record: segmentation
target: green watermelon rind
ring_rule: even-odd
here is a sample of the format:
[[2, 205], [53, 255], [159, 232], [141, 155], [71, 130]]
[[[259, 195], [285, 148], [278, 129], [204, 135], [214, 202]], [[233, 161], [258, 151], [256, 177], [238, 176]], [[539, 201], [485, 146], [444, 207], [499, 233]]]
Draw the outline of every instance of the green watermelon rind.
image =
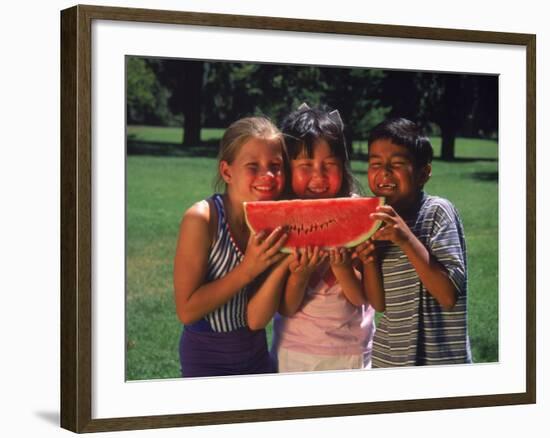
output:
[[[370, 238], [381, 227], [382, 221], [380, 220], [376, 220], [369, 230], [352, 241], [344, 245], [345, 248], [352, 248], [364, 242]], [[253, 230], [253, 226], [249, 223], [246, 211], [246, 202], [244, 202], [243, 207], [245, 215], [245, 220], [247, 225], [250, 230]], [[282, 247], [279, 251], [283, 253], [289, 254], [293, 253], [293, 248], [289, 247]], [[379, 206], [385, 205], [385, 197], [378, 197], [379, 201]], [[324, 247], [321, 249], [330, 249], [330, 247]]]

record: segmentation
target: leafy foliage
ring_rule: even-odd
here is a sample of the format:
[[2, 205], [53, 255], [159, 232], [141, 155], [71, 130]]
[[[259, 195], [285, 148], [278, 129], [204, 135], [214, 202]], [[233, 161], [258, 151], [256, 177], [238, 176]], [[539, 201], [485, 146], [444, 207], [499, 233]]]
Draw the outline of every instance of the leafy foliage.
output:
[[135, 124], [148, 124], [185, 125], [183, 142], [186, 147], [199, 146], [201, 127], [222, 128], [239, 118], [252, 115], [265, 115], [278, 122], [287, 114], [305, 101], [311, 106], [323, 106], [339, 110], [346, 125], [346, 135], [350, 146], [355, 139], [366, 139], [371, 128], [388, 116], [406, 117], [420, 123], [429, 134], [442, 135], [442, 155], [451, 160], [454, 156], [454, 140], [456, 136], [498, 138], [498, 80], [497, 76], [355, 68], [304, 66], [262, 63], [212, 62], [196, 60], [129, 58], [128, 60], [128, 121]]
[[167, 125], [172, 117], [172, 114], [168, 107], [168, 100], [170, 96], [170, 91], [165, 87], [161, 85], [154, 70], [151, 68], [150, 64], [146, 59], [134, 57], [128, 57], [126, 65], [127, 83], [127, 120], [129, 124]]

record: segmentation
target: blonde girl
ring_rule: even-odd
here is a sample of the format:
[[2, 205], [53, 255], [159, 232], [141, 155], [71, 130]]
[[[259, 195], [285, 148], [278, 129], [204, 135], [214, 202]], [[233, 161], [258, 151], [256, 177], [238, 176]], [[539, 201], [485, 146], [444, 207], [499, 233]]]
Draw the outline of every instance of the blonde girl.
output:
[[275, 200], [282, 194], [285, 183], [285, 147], [282, 134], [267, 118], [250, 117], [236, 121], [225, 132], [220, 144], [218, 185], [225, 186], [225, 190], [195, 204], [186, 211], [181, 222], [174, 267], [175, 302], [178, 316], [184, 326], [179, 349], [183, 377], [195, 377], [263, 373], [274, 371], [268, 353], [264, 327], [274, 313], [279, 300], [272, 288], [258, 287], [258, 276], [270, 274], [263, 284], [269, 285], [271, 278], [286, 274], [287, 267], [280, 262], [284, 256], [279, 252], [287, 236], [279, 228], [268, 235], [262, 232], [252, 236], [245, 223], [242, 204], [246, 201]]

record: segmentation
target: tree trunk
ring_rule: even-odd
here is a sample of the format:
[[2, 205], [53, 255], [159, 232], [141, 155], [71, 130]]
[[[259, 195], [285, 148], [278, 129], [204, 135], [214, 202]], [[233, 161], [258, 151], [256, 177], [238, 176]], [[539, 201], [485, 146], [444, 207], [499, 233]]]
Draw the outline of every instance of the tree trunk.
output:
[[203, 76], [203, 72], [204, 62], [200, 61], [189, 62], [186, 69], [183, 80], [183, 101], [184, 129], [182, 142], [183, 147], [196, 146], [200, 144], [202, 98]]
[[450, 161], [454, 160], [455, 156], [455, 145], [456, 131], [454, 127], [450, 124], [446, 124], [441, 127], [441, 159], [446, 161]]
[[463, 96], [461, 96], [461, 75], [450, 75], [445, 77], [445, 83], [443, 101], [443, 107], [440, 114], [441, 118], [439, 123], [441, 130], [441, 159], [448, 161], [454, 160], [455, 156], [455, 140], [457, 132], [459, 120], [463, 120], [462, 108], [464, 107]]

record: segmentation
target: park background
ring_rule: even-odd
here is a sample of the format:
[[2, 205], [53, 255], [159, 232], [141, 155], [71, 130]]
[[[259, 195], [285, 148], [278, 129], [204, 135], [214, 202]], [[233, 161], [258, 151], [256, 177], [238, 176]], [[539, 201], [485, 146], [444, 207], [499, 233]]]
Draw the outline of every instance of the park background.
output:
[[[5, 414], [0, 427], [4, 435], [16, 437], [38, 436], [45, 438], [73, 437], [72, 433], [59, 428], [59, 355], [60, 275], [59, 245], [60, 191], [59, 138], [60, 130], [59, 11], [76, 3], [68, 0], [39, 1], [32, 0], [25, 2], [8, 2], [3, 8], [1, 31], [4, 59], [11, 61], [11, 68], [2, 68], [0, 86], [4, 102], [0, 110], [4, 126], [0, 172], [4, 214], [0, 216], [1, 265], [0, 288], [4, 294], [0, 324], [3, 346], [0, 373], [4, 378], [0, 402]], [[548, 423], [550, 381], [542, 371], [550, 364], [550, 323], [545, 316], [550, 310], [550, 303], [545, 292], [550, 288], [546, 248], [550, 243], [550, 232], [542, 225], [550, 220], [549, 198], [550, 181], [544, 165], [550, 161], [550, 150], [544, 147], [550, 139], [550, 129], [544, 122], [549, 118], [550, 90], [544, 79], [550, 75], [550, 33], [545, 4], [539, 1], [507, 2], [468, 0], [446, 5], [434, 0], [394, 0], [391, 6], [384, 2], [360, 3], [354, 0], [319, 2], [313, 6], [308, 2], [241, 0], [230, 2], [222, 0], [88, 0], [88, 4], [297, 18], [530, 33], [537, 33], [537, 224], [537, 379], [537, 404], [298, 420], [139, 431], [101, 433], [101, 438], [150, 437], [180, 437], [183, 433], [186, 438], [304, 436], [331, 437], [346, 434], [387, 434], [390, 426], [394, 437], [440, 437], [444, 430], [446, 438], [462, 438], [468, 430], [482, 436], [516, 437], [525, 435], [540, 436]], [[37, 261], [29, 272], [29, 259]]]
[[[127, 380], [175, 378], [180, 376], [178, 350], [181, 325], [175, 313], [172, 282], [173, 259], [181, 217], [192, 204], [211, 195], [216, 174], [218, 145], [225, 127], [241, 117], [264, 114], [278, 124], [290, 110], [296, 109], [301, 103], [338, 109], [344, 121], [346, 137], [354, 174], [369, 196], [366, 177], [367, 137], [372, 128], [387, 117], [406, 117], [418, 123], [431, 138], [435, 155], [432, 177], [425, 188], [428, 193], [450, 199], [457, 207], [464, 221], [469, 271], [469, 327], [474, 363], [498, 362], [498, 76], [491, 75], [309, 66], [133, 57], [126, 56], [126, 79], [127, 158], [126, 167], [126, 318]], [[272, 343], [270, 323], [267, 328], [268, 344]]]

